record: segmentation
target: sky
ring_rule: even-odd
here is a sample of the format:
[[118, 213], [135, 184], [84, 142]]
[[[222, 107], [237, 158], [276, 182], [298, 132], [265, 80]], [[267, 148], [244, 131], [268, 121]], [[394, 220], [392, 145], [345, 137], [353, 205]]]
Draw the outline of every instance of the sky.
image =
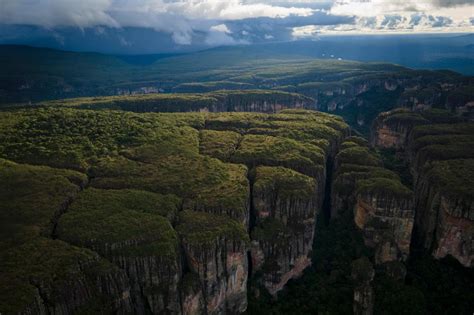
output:
[[320, 36], [365, 34], [434, 33], [474, 33], [474, 0], [269, 0], [48, 0], [0, 0], [0, 43], [47, 43], [51, 46], [62, 47], [80, 41], [91, 46], [106, 43], [127, 47], [145, 45], [153, 40], [153, 45], [163, 47], [163, 51], [184, 50], [218, 46], [304, 39], [315, 40]]

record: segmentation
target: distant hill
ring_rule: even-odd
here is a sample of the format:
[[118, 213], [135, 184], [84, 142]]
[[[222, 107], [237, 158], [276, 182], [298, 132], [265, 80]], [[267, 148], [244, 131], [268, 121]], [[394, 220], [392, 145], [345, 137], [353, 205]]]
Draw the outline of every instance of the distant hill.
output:
[[[0, 65], [2, 69], [0, 76], [0, 103], [33, 102], [49, 99], [101, 95], [114, 95], [156, 92], [187, 92], [186, 85], [197, 83], [207, 85], [202, 91], [209, 91], [223, 89], [241, 89], [242, 87], [250, 89], [273, 88], [277, 86], [292, 85], [307, 82], [334, 81], [367, 74], [413, 71], [402, 67], [384, 63], [362, 63], [351, 61], [337, 60], [330, 55], [320, 54], [322, 45], [312, 42], [294, 42], [290, 47], [287, 43], [247, 46], [223, 47], [182, 55], [117, 56], [94, 53], [80, 53], [22, 46], [0, 46]], [[432, 62], [466, 69], [469, 73], [469, 58], [461, 59], [451, 58]], [[327, 39], [334, 46], [326, 45], [324, 49], [337, 48], [337, 40]], [[194, 86], [191, 92], [201, 92]], [[346, 54], [350, 53], [341, 49]]]

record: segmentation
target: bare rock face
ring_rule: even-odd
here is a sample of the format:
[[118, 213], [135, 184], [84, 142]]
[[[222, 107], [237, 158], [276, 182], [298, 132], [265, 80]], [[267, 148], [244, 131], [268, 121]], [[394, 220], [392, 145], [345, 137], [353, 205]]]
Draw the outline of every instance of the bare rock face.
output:
[[[392, 183], [387, 180], [380, 179], [376, 181], [361, 181], [356, 205], [354, 211], [355, 223], [363, 232], [366, 245], [376, 249], [375, 260], [376, 264], [380, 264], [396, 260], [404, 261], [408, 258], [414, 218], [413, 194], [408, 190], [398, 195], [394, 194]], [[377, 189], [368, 193], [366, 190]]]
[[367, 246], [375, 249], [375, 264], [381, 264], [393, 261], [404, 261], [408, 258], [414, 218], [413, 192], [402, 184], [398, 175], [381, 167], [381, 161], [367, 146], [365, 142], [355, 137], [351, 137], [342, 143], [342, 149], [336, 157], [335, 166], [335, 178], [332, 185], [332, 192], [331, 217], [337, 217], [342, 210], [353, 209], [354, 223], [362, 232]]
[[353, 311], [355, 315], [369, 315], [373, 314], [374, 303], [375, 297], [374, 290], [372, 286], [372, 283], [375, 275], [375, 271], [371, 263], [368, 258], [364, 256], [352, 262], [352, 271], [351, 276], [355, 285], [354, 292]]
[[315, 179], [283, 167], [257, 167], [253, 192], [253, 201], [256, 219], [256, 226], [252, 233], [252, 248], [251, 252], [254, 271], [261, 271], [263, 284], [271, 294], [276, 294], [290, 279], [299, 277], [305, 268], [311, 264], [311, 260], [308, 256], [313, 242], [318, 203], [316, 199], [317, 192]]
[[[244, 312], [247, 306], [247, 290], [248, 268], [247, 252], [249, 240], [245, 230], [239, 223], [228, 218], [228, 217], [199, 212], [183, 211], [180, 215], [180, 222], [177, 229], [182, 238], [187, 264], [191, 272], [197, 275], [204, 299], [204, 311], [209, 314], [231, 314]], [[199, 300], [199, 293], [188, 296], [187, 308], [192, 312], [197, 309], [195, 300]]]
[[205, 304], [204, 297], [199, 278], [196, 274], [192, 273], [188, 273], [183, 277], [181, 290], [182, 296], [182, 315], [197, 315], [205, 313]]
[[389, 148], [400, 149], [407, 146], [408, 137], [410, 132], [414, 126], [428, 123], [430, 122], [418, 114], [410, 112], [409, 110], [403, 109], [398, 109], [393, 111], [380, 114], [374, 122], [371, 131], [371, 145], [382, 148]]
[[[474, 123], [463, 123], [460, 119], [442, 111], [431, 111], [420, 113], [404, 113], [399, 110], [381, 114], [374, 125], [372, 144], [381, 147], [403, 148], [408, 162], [411, 164], [411, 171], [414, 177], [415, 202], [416, 216], [414, 223], [413, 245], [430, 253], [434, 258], [441, 258], [451, 255], [466, 267], [472, 267], [474, 263], [474, 207], [471, 191], [473, 186], [474, 154], [472, 149], [474, 141]], [[383, 129], [391, 120], [399, 125], [403, 122], [409, 121], [408, 133], [394, 134], [395, 141], [384, 142]], [[389, 255], [389, 251], [385, 250], [385, 254]]]
[[450, 255], [457, 259], [463, 266], [470, 267], [474, 266], [474, 201], [469, 191], [472, 180], [469, 175], [471, 170], [474, 169], [473, 160], [449, 160], [451, 161], [434, 162], [431, 167], [422, 172], [417, 183], [418, 209], [416, 220], [417, 228], [417, 240], [419, 245], [432, 252], [434, 258], [441, 258]]
[[55, 169], [47, 167], [18, 164], [0, 158], [0, 221], [2, 225], [0, 229], [0, 312], [6, 314], [51, 314], [94, 313], [130, 313], [132, 309], [128, 279], [124, 272], [97, 254], [87, 249], [77, 247], [51, 237], [55, 232], [57, 220], [80, 191], [80, 187], [86, 182], [86, 176], [74, 171]]

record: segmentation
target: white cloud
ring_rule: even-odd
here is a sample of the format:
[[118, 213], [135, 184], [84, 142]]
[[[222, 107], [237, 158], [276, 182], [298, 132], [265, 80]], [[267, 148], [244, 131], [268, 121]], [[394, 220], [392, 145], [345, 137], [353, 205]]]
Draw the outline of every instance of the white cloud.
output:
[[[66, 26], [85, 28], [90, 27], [137, 27], [150, 28], [160, 32], [168, 33], [177, 44], [184, 45], [192, 44], [194, 39], [203, 35], [207, 44], [224, 44], [241, 43], [235, 39], [243, 36], [268, 40], [280, 40], [291, 31], [294, 38], [311, 37], [321, 33], [406, 32], [410, 31], [419, 32], [445, 31], [458, 32], [473, 32], [474, 4], [472, 0], [306, 0], [0, 0], [0, 24], [13, 24], [42, 26], [51, 29]], [[248, 23], [259, 29], [247, 29], [242, 26]]]
[[86, 27], [99, 25], [115, 27], [120, 25], [105, 11], [112, 6], [112, 0], [83, 0], [79, 1], [75, 0], [0, 0], [0, 23], [7, 24], [24, 24], [48, 27], [62, 26], [66, 25], [71, 26]]
[[248, 42], [243, 41], [238, 41], [234, 39], [234, 38], [229, 35], [233, 33], [229, 30], [229, 28], [224, 24], [221, 24], [217, 25], [211, 26], [207, 34], [205, 41], [206, 44], [212, 46], [227, 45], [244, 44]]
[[250, 3], [238, 0], [88, 0], [0, 0], [0, 23], [7, 24], [25, 24], [53, 28], [59, 26], [74, 26], [83, 28], [97, 26], [120, 27], [141, 27], [152, 28], [158, 31], [170, 33], [177, 44], [190, 44], [195, 30], [203, 31], [207, 29], [212, 21], [234, 20], [263, 17], [276, 18], [284, 18], [292, 15], [301, 16], [311, 15], [312, 9], [306, 8], [286, 7], [268, 4], [264, 0]]
[[219, 32], [230, 34], [231, 32], [225, 24], [220, 24], [218, 25], [212, 26], [210, 29], [210, 31], [214, 31]]
[[427, 0], [423, 1], [413, 0], [336, 0], [329, 13], [336, 15], [355, 16], [355, 24], [351, 26], [347, 25], [338, 25], [319, 27], [316, 33], [338, 33], [391, 32], [399, 33], [408, 32], [470, 32], [474, 31], [469, 22], [474, 14], [474, 3], [470, 0]]

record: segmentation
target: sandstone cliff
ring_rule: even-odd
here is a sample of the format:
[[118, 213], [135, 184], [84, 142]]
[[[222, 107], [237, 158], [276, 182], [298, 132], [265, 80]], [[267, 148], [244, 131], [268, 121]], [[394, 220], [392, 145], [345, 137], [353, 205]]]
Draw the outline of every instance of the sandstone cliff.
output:
[[[459, 119], [454, 119], [447, 114], [432, 112], [424, 112], [423, 117], [402, 134], [393, 134], [393, 141], [388, 145], [383, 139], [383, 124], [374, 124], [374, 129], [372, 143], [377, 146], [401, 148], [406, 149], [405, 158], [410, 164], [412, 173], [414, 178], [415, 202], [416, 213], [413, 244], [417, 248], [430, 252], [435, 258], [442, 258], [448, 255], [455, 257], [460, 263], [467, 267], [473, 267], [473, 243], [474, 235], [472, 213], [473, 206], [469, 191], [473, 184], [471, 180], [473, 165], [474, 152], [471, 148], [474, 141], [474, 125], [470, 123], [459, 123]], [[398, 112], [389, 112], [382, 115], [379, 120], [384, 122], [388, 119], [399, 121]], [[411, 112], [410, 116], [421, 115]], [[397, 147], [396, 143], [402, 144]]]
[[343, 138], [349, 133], [348, 126], [336, 116], [304, 110], [287, 110], [278, 114], [228, 113], [147, 114], [57, 108], [22, 112], [13, 117], [8, 113], [2, 114], [2, 121], [8, 121], [8, 127], [1, 132], [0, 156], [25, 163], [45, 164], [56, 168], [18, 164], [2, 159], [0, 171], [2, 190], [0, 212], [6, 237], [1, 242], [2, 265], [1, 280], [10, 284], [0, 293], [0, 311], [9, 314], [54, 313], [63, 314], [82, 313], [193, 314], [236, 314], [244, 312], [247, 306], [247, 282], [252, 276], [272, 294], [276, 294], [290, 279], [299, 277], [310, 264], [316, 219], [323, 201], [328, 162], [338, 149]]
[[[185, 211], [180, 214], [180, 221], [177, 230], [183, 241], [183, 246], [187, 264], [191, 272], [198, 276], [201, 292], [195, 291], [185, 298], [191, 299], [190, 313], [223, 314], [231, 314], [242, 313], [247, 308], [247, 290], [248, 268], [247, 252], [249, 244], [248, 236], [245, 230], [239, 223], [224, 216], [220, 216], [199, 212]], [[205, 302], [203, 309], [198, 310], [191, 304], [197, 304], [193, 300], [198, 300], [201, 293]]]
[[332, 195], [331, 218], [337, 217], [341, 211], [354, 210], [354, 222], [358, 228], [362, 230], [366, 245], [375, 249], [375, 263], [380, 264], [398, 260], [405, 261], [408, 257], [414, 217], [413, 193], [408, 188], [401, 184], [397, 175], [381, 167], [381, 160], [365, 146], [363, 141], [353, 138], [348, 138], [342, 145], [342, 149], [336, 157], [335, 178], [332, 185]]
[[257, 167], [253, 189], [253, 202], [256, 221], [256, 225], [252, 233], [252, 254], [253, 271], [262, 273], [262, 282], [272, 295], [283, 288], [287, 281], [302, 274], [303, 270], [311, 264], [309, 256], [312, 246], [315, 230], [315, 222], [318, 211], [317, 192], [315, 179], [282, 167]]

